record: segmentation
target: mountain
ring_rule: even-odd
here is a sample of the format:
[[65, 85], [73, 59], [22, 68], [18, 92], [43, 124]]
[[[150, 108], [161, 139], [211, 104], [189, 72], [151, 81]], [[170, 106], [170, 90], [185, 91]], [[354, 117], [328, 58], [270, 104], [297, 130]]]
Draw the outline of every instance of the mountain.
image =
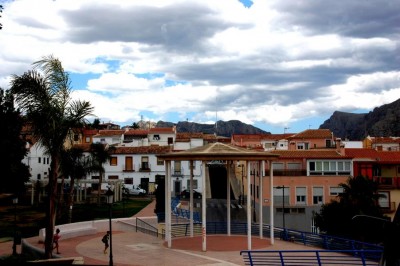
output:
[[330, 129], [336, 137], [339, 137], [343, 139], [354, 140], [361, 140], [368, 136], [381, 137], [400, 136], [400, 98], [394, 102], [377, 107], [368, 113], [358, 114], [335, 111], [332, 116], [319, 127], [321, 129]]
[[224, 121], [217, 121], [217, 127], [213, 124], [202, 124], [191, 122], [183, 121], [185, 122], [178, 122], [177, 124], [170, 122], [158, 121], [155, 127], [171, 127], [175, 125], [178, 132], [201, 132], [207, 134], [212, 134], [217, 133], [218, 137], [219, 136], [231, 137], [232, 134], [272, 134], [269, 132], [267, 132], [260, 129], [251, 125], [243, 123], [237, 120], [231, 120], [226, 122]]

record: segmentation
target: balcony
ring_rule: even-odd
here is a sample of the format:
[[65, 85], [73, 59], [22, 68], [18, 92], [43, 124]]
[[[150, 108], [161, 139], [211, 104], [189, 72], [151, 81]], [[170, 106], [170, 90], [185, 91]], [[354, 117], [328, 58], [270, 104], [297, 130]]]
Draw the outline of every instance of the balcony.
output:
[[400, 177], [387, 177], [379, 176], [375, 176], [371, 179], [377, 183], [380, 189], [384, 189], [382, 188], [389, 189], [400, 189]]
[[141, 162], [143, 163], [139, 164], [139, 172], [150, 172], [151, 170], [151, 165], [147, 162]]
[[[293, 170], [282, 170], [274, 169], [273, 171], [273, 175], [276, 176], [306, 176], [308, 171], [299, 169]], [[269, 171], [268, 169], [267, 173]]]
[[396, 202], [387, 202], [387, 205], [385, 206], [381, 206], [381, 208], [382, 212], [387, 214], [388, 213], [392, 213], [396, 211]]
[[123, 165], [123, 172], [135, 172], [135, 168], [134, 165]]
[[172, 168], [171, 175], [174, 177], [183, 177], [184, 175], [184, 173], [183, 168]]

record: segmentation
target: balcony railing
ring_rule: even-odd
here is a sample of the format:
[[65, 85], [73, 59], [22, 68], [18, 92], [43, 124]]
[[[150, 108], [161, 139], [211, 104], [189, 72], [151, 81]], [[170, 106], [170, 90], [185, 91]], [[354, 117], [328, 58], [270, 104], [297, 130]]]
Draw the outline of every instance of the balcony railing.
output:
[[273, 171], [273, 175], [276, 176], [305, 176], [307, 175], [307, 171], [304, 169], [305, 170], [298, 169], [300, 170], [282, 170], [274, 169]]
[[151, 170], [151, 165], [147, 162], [141, 162], [143, 163], [139, 164], [139, 171], [142, 172], [150, 172]]
[[390, 177], [378, 176], [374, 176], [373, 179], [373, 181], [377, 182], [379, 186], [379, 188], [394, 189], [399, 189], [400, 187], [400, 177]]
[[135, 170], [135, 166], [133, 165], [123, 165], [123, 172], [134, 172]]
[[184, 175], [184, 171], [183, 168], [172, 168], [171, 176], [172, 175], [174, 177], [181, 177]]

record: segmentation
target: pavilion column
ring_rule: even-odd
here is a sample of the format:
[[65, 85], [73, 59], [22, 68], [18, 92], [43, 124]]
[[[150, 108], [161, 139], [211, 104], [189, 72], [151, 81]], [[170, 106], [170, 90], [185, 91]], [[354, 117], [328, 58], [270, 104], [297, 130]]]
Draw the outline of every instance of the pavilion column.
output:
[[269, 163], [270, 178], [270, 237], [271, 245], [274, 245], [274, 204], [273, 185], [273, 164], [271, 160], [267, 162]]
[[171, 171], [171, 161], [169, 160], [167, 161], [166, 162], [166, 166], [165, 173], [166, 171], [165, 180], [165, 228], [167, 244], [168, 248], [171, 248], [172, 244], [171, 229], [171, 179], [170, 175]]
[[227, 230], [227, 235], [230, 236], [231, 234], [231, 210], [230, 206], [231, 204], [230, 185], [231, 180], [230, 177], [230, 173], [232, 162], [233, 161], [227, 161], [227, 188], [226, 186], [227, 192]]
[[263, 185], [264, 167], [265, 166], [264, 161], [259, 161], [259, 235], [262, 240], [263, 236]]
[[251, 199], [250, 190], [251, 186], [250, 179], [251, 174], [250, 163], [251, 162], [247, 161], [247, 202], [246, 207], [247, 205], [247, 230], [248, 246], [248, 250], [251, 250], [252, 245], [251, 240], [251, 220], [252, 216], [251, 209]]
[[190, 198], [189, 202], [190, 220], [190, 237], [192, 237], [194, 236], [193, 221], [193, 160], [190, 160], [189, 164], [190, 166]]
[[207, 170], [206, 165], [207, 161], [202, 161], [202, 185], [203, 189], [202, 204], [202, 251], [206, 251], [206, 194], [207, 196], [206, 189], [206, 172]]

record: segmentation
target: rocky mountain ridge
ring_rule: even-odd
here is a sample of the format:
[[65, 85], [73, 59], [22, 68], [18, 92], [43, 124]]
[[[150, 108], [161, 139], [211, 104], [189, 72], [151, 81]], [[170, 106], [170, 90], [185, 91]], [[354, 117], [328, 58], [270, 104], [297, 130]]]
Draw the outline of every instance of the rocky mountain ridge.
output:
[[339, 137], [343, 139], [354, 140], [361, 140], [368, 136], [381, 137], [400, 136], [400, 98], [394, 102], [377, 107], [368, 113], [357, 114], [337, 111], [319, 127], [321, 129], [330, 129], [336, 137]]
[[[377, 107], [368, 113], [352, 113], [335, 111], [330, 118], [325, 121], [319, 128], [322, 129], [330, 129], [336, 137], [342, 138], [344, 140], [351, 140], [355, 141], [364, 139], [367, 135], [377, 137], [400, 136], [400, 98], [394, 102]], [[238, 120], [231, 120], [229, 121], [219, 121], [215, 124], [203, 124], [185, 121], [176, 123], [160, 121], [156, 123], [155, 127], [171, 127], [175, 125], [178, 132], [200, 132], [208, 134], [216, 134], [220, 136], [231, 137], [232, 134], [272, 134], [251, 125], [243, 123]]]
[[228, 121], [219, 121], [215, 124], [203, 124], [185, 121], [176, 123], [160, 121], [156, 122], [156, 127], [171, 127], [175, 125], [178, 132], [201, 132], [207, 134], [216, 134], [219, 136], [231, 137], [232, 134], [271, 134], [271, 133], [260, 129], [251, 125], [242, 122], [238, 120], [232, 120]]

